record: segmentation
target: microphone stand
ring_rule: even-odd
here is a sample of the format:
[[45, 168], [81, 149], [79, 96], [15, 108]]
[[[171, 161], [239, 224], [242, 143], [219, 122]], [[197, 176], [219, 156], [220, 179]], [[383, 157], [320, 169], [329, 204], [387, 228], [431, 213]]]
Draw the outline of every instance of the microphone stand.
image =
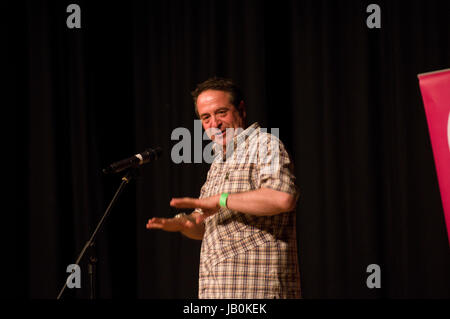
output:
[[[88, 271], [90, 278], [90, 299], [95, 299], [95, 290], [96, 268], [97, 258], [94, 256], [93, 251], [94, 241], [97, 234], [103, 225], [111, 210], [120, 195], [125, 187], [133, 178], [137, 176], [137, 172], [138, 168], [131, 168], [122, 179], [121, 183], [115, 194], [109, 204], [104, 214], [99, 222], [96, 227], [94, 231], [80, 253], [75, 263], [78, 266], [88, 248], [91, 248], [91, 254], [89, 262]], [[57, 297], [57, 301], [60, 299], [67, 286], [67, 278], [65, 284], [60, 291]], [[72, 273], [76, 270], [74, 269]]]

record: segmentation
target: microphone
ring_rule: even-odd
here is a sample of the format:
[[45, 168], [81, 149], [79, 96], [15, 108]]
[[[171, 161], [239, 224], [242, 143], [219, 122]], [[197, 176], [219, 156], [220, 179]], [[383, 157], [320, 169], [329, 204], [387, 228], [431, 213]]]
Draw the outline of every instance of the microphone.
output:
[[148, 148], [143, 152], [135, 155], [131, 157], [114, 163], [108, 166], [107, 168], [103, 169], [103, 173], [106, 174], [117, 173], [122, 171], [128, 168], [136, 168], [145, 164], [149, 162], [157, 159], [161, 156], [162, 150], [159, 146], [154, 149]]

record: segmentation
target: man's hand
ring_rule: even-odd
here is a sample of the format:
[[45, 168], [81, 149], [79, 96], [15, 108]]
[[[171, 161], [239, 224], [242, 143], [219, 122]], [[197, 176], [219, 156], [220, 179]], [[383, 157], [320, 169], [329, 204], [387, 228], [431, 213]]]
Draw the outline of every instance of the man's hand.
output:
[[182, 231], [183, 229], [192, 227], [192, 222], [185, 218], [159, 218], [155, 217], [151, 219], [147, 222], [146, 228], [149, 229], [159, 229], [170, 232], [175, 232]]
[[[185, 217], [179, 218], [153, 218], [149, 220], [146, 227], [149, 229], [159, 229], [171, 232], [175, 232], [179, 231], [189, 238], [201, 240], [203, 237], [205, 227], [203, 221], [208, 217], [218, 212], [220, 208], [219, 202], [220, 198], [219, 194], [213, 196], [204, 198], [192, 198], [188, 197], [182, 198], [173, 198], [169, 204], [173, 207], [183, 209], [190, 208], [203, 210], [202, 214], [194, 211], [190, 216], [191, 220]], [[261, 188], [256, 190], [240, 193], [234, 193], [229, 195], [227, 201], [227, 207], [231, 210], [240, 211], [238, 212], [260, 216], [268, 216], [275, 215], [280, 213], [293, 211], [297, 200], [296, 196], [287, 193], [265, 188]]]
[[216, 213], [220, 208], [219, 201], [221, 194], [205, 198], [191, 198], [187, 197], [183, 198], [173, 198], [170, 203], [171, 206], [177, 208], [190, 208], [194, 209], [198, 208], [202, 209], [203, 213], [202, 215], [199, 214], [196, 218], [197, 223], [202, 222], [207, 217], [212, 215]]
[[198, 217], [202, 214], [197, 212], [193, 212], [189, 217], [184, 216], [177, 218], [159, 218], [155, 217], [149, 220], [146, 226], [147, 229], [158, 229], [170, 232], [180, 232], [187, 237], [192, 239], [201, 240], [203, 239], [204, 231], [204, 226]]

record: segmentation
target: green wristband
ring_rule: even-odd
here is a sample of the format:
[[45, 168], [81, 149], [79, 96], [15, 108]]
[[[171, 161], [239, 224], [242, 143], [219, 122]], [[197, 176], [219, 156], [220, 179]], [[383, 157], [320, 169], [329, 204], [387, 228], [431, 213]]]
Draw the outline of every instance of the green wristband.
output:
[[220, 207], [227, 208], [227, 199], [229, 195], [228, 193], [222, 193], [220, 197], [219, 203]]

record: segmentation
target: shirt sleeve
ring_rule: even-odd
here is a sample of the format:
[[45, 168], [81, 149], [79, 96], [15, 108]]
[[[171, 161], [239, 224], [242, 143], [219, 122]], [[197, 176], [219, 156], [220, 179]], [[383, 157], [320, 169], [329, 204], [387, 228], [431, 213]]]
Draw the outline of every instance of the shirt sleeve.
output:
[[260, 186], [266, 188], [288, 193], [295, 196], [297, 198], [299, 194], [294, 173], [294, 165], [282, 142], [275, 136], [267, 133], [266, 133], [259, 136], [259, 147], [258, 162], [259, 170]]

